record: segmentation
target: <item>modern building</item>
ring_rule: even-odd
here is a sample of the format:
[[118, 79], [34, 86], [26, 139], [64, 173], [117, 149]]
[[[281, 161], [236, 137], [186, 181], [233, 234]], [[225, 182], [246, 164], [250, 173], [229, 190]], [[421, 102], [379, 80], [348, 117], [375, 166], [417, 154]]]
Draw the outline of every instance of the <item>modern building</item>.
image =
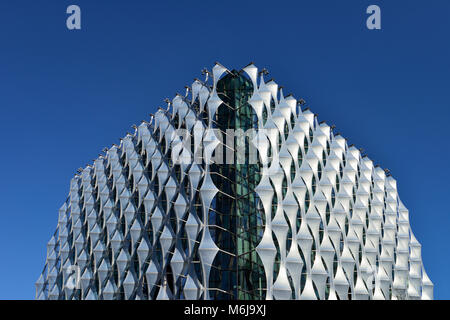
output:
[[327, 123], [319, 122], [303, 101], [285, 95], [275, 82], [264, 80], [265, 70], [259, 72], [252, 63], [240, 71], [230, 71], [217, 63], [204, 81], [196, 80], [184, 95], [178, 95], [168, 103], [167, 110], [159, 109], [151, 119], [135, 128], [134, 134], [126, 134], [119, 146], [114, 145], [72, 179], [68, 198], [59, 211], [58, 225], [48, 244], [45, 267], [36, 284], [36, 299], [433, 299], [433, 285], [425, 272], [421, 257], [421, 246], [411, 231], [408, 210], [399, 199], [396, 180], [338, 134]]

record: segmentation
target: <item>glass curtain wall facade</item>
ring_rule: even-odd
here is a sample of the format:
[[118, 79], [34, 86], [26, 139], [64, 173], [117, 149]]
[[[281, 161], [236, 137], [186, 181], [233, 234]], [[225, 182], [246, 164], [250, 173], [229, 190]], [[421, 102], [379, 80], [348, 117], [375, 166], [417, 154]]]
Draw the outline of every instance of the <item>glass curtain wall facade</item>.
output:
[[[223, 101], [218, 108], [214, 125], [215, 129], [219, 130], [224, 142], [220, 147], [223, 155], [232, 154], [232, 158], [224, 159], [224, 163], [211, 165], [211, 170], [213, 181], [220, 191], [216, 198], [214, 205], [214, 213], [210, 215], [210, 224], [216, 226], [215, 235], [216, 243], [224, 252], [219, 252], [215, 259], [211, 273], [211, 280], [218, 283], [214, 286], [226, 292], [217, 291], [214, 298], [221, 299], [262, 299], [265, 295], [265, 282], [264, 269], [255, 249], [262, 236], [264, 222], [262, 213], [258, 210], [260, 204], [259, 199], [255, 191], [260, 179], [260, 167], [258, 163], [249, 163], [250, 141], [251, 137], [235, 137], [234, 133], [238, 130], [246, 132], [250, 129], [257, 128], [257, 116], [248, 101], [253, 93], [253, 86], [250, 80], [244, 73], [233, 70], [217, 82], [217, 90], [219, 98]], [[235, 150], [236, 146], [242, 147], [244, 151], [239, 159]], [[232, 139], [233, 143], [226, 143]]]
[[109, 148], [92, 164], [78, 171], [71, 181], [69, 195], [59, 212], [56, 230], [48, 243], [44, 269], [36, 283], [37, 299], [294, 299], [433, 299], [433, 285], [426, 273], [421, 259], [421, 246], [409, 226], [409, 212], [398, 197], [396, 180], [323, 122], [291, 95], [285, 96], [274, 80], [265, 81], [264, 75], [252, 64], [239, 71], [230, 71], [217, 63], [203, 82], [196, 79], [185, 95], [176, 95], [166, 109], [160, 109], [121, 140], [120, 144]]

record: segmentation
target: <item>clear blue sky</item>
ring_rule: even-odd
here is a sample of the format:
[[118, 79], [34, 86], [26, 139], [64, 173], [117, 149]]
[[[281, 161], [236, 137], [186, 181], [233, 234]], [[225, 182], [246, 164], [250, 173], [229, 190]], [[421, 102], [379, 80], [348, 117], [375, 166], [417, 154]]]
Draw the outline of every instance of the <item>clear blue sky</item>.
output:
[[[91, 162], [103, 148], [115, 143], [158, 106], [166, 106], [162, 100], [184, 90], [205, 66], [210, 68], [216, 60], [230, 68], [241, 68], [253, 60], [259, 68], [266, 67], [274, 79], [297, 97], [303, 97], [320, 119], [334, 125], [350, 143], [365, 149], [369, 157], [384, 168], [389, 168], [397, 181], [401, 198], [409, 210], [413, 231], [422, 244], [424, 265], [435, 286], [435, 298], [450, 298], [449, 273], [450, 251], [449, 247], [450, 221], [448, 201], [450, 194], [449, 138], [450, 102], [449, 78], [450, 72], [450, 2], [446, 0], [347, 1], [191, 1], [183, 3], [171, 1], [56, 0], [24, 1], [0, 1], [0, 168], [0, 299], [34, 299], [34, 285], [44, 265], [46, 244], [56, 227], [58, 209], [67, 197], [70, 180], [78, 168]], [[382, 31], [369, 31], [365, 25], [365, 10], [370, 3], [380, 5], [382, 13]], [[82, 31], [69, 31], [66, 27], [66, 7], [71, 4], [80, 5], [82, 12]]]

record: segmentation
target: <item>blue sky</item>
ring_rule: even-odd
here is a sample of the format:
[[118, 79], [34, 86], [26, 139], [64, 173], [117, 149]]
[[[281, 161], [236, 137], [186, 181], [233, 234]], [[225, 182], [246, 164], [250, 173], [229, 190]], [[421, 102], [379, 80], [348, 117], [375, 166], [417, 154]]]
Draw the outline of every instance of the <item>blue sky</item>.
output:
[[[160, 106], [165, 106], [163, 99], [183, 91], [204, 67], [211, 68], [216, 60], [230, 68], [241, 68], [253, 60], [259, 68], [266, 67], [274, 79], [297, 98], [303, 97], [319, 118], [336, 127], [348, 141], [365, 150], [369, 157], [384, 168], [389, 168], [397, 180], [401, 199], [409, 209], [412, 228], [422, 247], [425, 267], [435, 286], [435, 298], [450, 299], [450, 288], [448, 274], [450, 259], [449, 237], [450, 219], [448, 202], [450, 177], [449, 148], [450, 92], [449, 88], [450, 58], [450, 2], [445, 0], [421, 1], [254, 1], [162, 1], [50, 0], [30, 1], [0, 1], [0, 166], [2, 170], [0, 178], [0, 299], [34, 299], [34, 285], [44, 265], [46, 244], [56, 227], [58, 209], [67, 197], [70, 179], [78, 168], [90, 163], [103, 149], [113, 144]], [[82, 31], [69, 31], [66, 27], [66, 7], [71, 4], [80, 5], [82, 12]], [[372, 4], [381, 6], [382, 30], [366, 29], [366, 7]]]

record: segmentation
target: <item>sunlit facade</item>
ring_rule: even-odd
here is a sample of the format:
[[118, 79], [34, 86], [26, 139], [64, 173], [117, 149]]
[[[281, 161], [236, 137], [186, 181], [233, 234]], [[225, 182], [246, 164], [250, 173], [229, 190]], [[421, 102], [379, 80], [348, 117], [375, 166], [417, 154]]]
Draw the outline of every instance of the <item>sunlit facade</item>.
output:
[[[433, 299], [433, 285], [425, 272], [421, 257], [421, 246], [410, 229], [409, 212], [400, 200], [395, 179], [376, 165], [325, 123], [319, 123], [315, 115], [292, 95], [286, 96], [273, 80], [267, 81], [252, 63], [240, 71], [230, 71], [217, 63], [204, 81], [195, 80], [185, 95], [177, 95], [168, 105], [167, 110], [159, 109], [149, 122], [143, 122], [123, 138], [119, 146], [114, 145], [72, 179], [68, 199], [60, 209], [57, 228], [48, 244], [45, 267], [36, 284], [36, 299], [341, 299]], [[226, 143], [224, 137], [239, 130], [257, 134], [245, 137], [242, 144]], [[256, 161], [250, 161], [251, 144], [255, 146]], [[217, 161], [218, 154], [227, 155], [225, 161]], [[181, 130], [188, 133], [186, 138], [176, 134]], [[239, 145], [244, 152], [236, 152]]]

